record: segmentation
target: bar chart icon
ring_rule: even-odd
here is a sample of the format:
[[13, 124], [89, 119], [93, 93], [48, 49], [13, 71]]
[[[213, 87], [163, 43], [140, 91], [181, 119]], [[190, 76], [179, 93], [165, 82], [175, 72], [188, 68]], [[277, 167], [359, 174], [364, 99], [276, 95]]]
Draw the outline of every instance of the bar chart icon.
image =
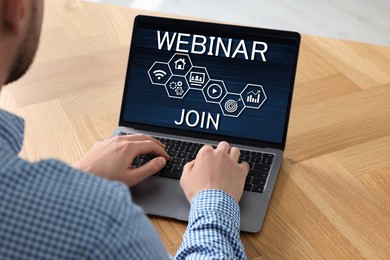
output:
[[248, 93], [247, 94], [247, 100], [245, 100], [249, 103], [253, 103], [258, 104], [260, 103], [260, 90], [256, 92], [252, 91]]

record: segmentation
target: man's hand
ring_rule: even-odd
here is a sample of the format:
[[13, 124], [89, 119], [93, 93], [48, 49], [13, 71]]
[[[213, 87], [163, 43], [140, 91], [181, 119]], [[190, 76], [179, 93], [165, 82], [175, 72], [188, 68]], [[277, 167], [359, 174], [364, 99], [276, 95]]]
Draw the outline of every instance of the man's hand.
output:
[[[157, 140], [147, 136], [138, 134], [122, 136], [115, 137], [99, 142], [93, 146], [91, 150], [86, 153], [74, 166], [80, 170], [89, 172], [98, 176], [105, 177], [112, 180], [116, 180], [124, 182], [130, 187], [137, 184], [146, 178], [157, 172], [165, 166], [167, 160], [169, 160], [169, 156], [165, 150], [165, 146]], [[138, 155], [151, 153], [158, 156], [146, 164], [138, 168], [132, 169], [131, 164]]]
[[225, 191], [230, 195], [238, 202], [241, 198], [243, 191], [245, 180], [249, 170], [249, 166], [246, 162], [238, 163], [238, 161], [240, 154], [240, 149], [233, 147], [231, 149], [227, 142], [221, 142], [215, 150], [210, 145], [205, 145], [199, 152], [195, 160], [186, 164], [181, 178], [180, 183], [189, 202], [191, 202], [193, 196], [200, 191], [210, 189], [219, 189]]

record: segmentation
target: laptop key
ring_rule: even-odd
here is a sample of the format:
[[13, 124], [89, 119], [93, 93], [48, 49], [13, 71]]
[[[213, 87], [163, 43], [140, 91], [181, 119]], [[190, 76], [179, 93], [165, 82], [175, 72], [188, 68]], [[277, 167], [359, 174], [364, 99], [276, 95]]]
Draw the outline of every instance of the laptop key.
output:
[[248, 155], [241, 154], [239, 160], [249, 162], [250, 160], [250, 156]]
[[179, 165], [175, 165], [172, 170], [174, 172], [180, 173], [180, 176], [183, 170], [183, 166]]
[[199, 148], [203, 147], [204, 145], [205, 144], [198, 143], [194, 143], [193, 146]]
[[255, 192], [262, 193], [264, 190], [264, 186], [262, 185], [253, 185], [252, 190], [250, 191]]
[[266, 171], [267, 173], [270, 169], [270, 166], [269, 165], [259, 164], [254, 164], [253, 167], [254, 170]]
[[177, 157], [177, 153], [179, 152], [175, 151], [168, 151], [168, 155], [169, 154], [171, 158]]
[[261, 164], [271, 165], [273, 161], [273, 158], [263, 157], [262, 161], [261, 159]]
[[171, 158], [171, 161], [170, 159], [169, 164], [180, 165], [183, 161], [183, 159], [181, 158]]
[[168, 171], [172, 171], [173, 170], [174, 164], [166, 164], [164, 168], [161, 170]]
[[180, 158], [187, 158], [188, 154], [187, 152], [178, 152], [177, 157]]
[[254, 177], [253, 176], [251, 183], [253, 184], [260, 185], [264, 186], [265, 185], [267, 180], [262, 178]]
[[250, 155], [251, 152], [247, 150], [241, 150], [241, 154], [248, 155]]
[[261, 152], [257, 152], [253, 151], [249, 154], [251, 154], [251, 156], [256, 157], [261, 157], [262, 155], [262, 153]]
[[250, 176], [252, 176], [262, 178], [266, 178], [268, 177], [268, 173], [264, 171], [254, 170], [250, 170], [248, 174]]
[[176, 151], [182, 152], [185, 151], [186, 147], [187, 146], [181, 145], [176, 145], [174, 148], [175, 152]]
[[186, 159], [193, 160], [196, 158], [196, 154], [190, 154], [186, 157], [188, 158]]
[[251, 191], [252, 187], [252, 184], [248, 183], [244, 185], [244, 190], [247, 191]]
[[139, 158], [135, 158], [132, 163], [133, 168], [135, 166], [139, 166], [143, 163], [143, 159]]
[[263, 157], [271, 158], [274, 158], [274, 154], [272, 154], [265, 153], [264, 152]]
[[180, 140], [172, 140], [172, 142], [178, 145], [179, 145], [183, 142]]
[[158, 176], [161, 177], [169, 178], [174, 179], [176, 178], [176, 173], [166, 169], [162, 169], [159, 174]]
[[252, 155], [249, 161], [255, 163], [260, 163], [261, 161], [261, 157], [253, 156]]
[[166, 150], [173, 150], [173, 149], [175, 145], [176, 144], [168, 143], [164, 145], [166, 145]]
[[184, 165], [186, 164], [192, 161], [193, 160], [191, 160], [187, 158], [186, 160], [185, 158], [181, 164], [182, 166], [186, 166]]
[[185, 151], [191, 153], [196, 153], [197, 152], [197, 148], [193, 146], [190, 146], [186, 148]]
[[191, 142], [183, 141], [182, 144], [183, 146], [188, 147], [193, 145], [193, 143]]
[[269, 173], [264, 171], [258, 171], [260, 172], [260, 176], [257, 176], [264, 179], [266, 179], [268, 177]]

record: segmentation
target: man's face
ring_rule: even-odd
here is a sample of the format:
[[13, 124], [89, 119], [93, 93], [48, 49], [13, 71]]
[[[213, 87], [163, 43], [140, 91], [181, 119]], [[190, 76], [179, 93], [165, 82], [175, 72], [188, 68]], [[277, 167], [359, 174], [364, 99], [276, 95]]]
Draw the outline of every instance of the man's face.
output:
[[17, 80], [25, 74], [32, 63], [34, 59], [39, 43], [40, 36], [43, 16], [43, 0], [27, 0], [26, 3], [30, 13], [30, 18], [28, 23], [28, 27], [23, 38], [11, 67], [10, 73], [6, 81], [6, 84], [13, 82]]

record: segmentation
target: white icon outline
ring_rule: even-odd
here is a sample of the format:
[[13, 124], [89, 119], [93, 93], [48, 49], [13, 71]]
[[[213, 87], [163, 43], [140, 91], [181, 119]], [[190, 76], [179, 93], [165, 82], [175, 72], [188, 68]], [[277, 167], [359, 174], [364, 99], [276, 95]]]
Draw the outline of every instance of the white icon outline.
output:
[[[224, 116], [233, 117], [239, 117], [245, 108], [254, 109], [260, 109], [260, 108], [268, 98], [262, 85], [254, 84], [247, 84], [243, 90], [239, 93], [228, 92], [223, 80], [211, 79], [209, 75], [206, 67], [193, 66], [190, 56], [187, 54], [175, 53], [168, 62], [163, 62], [155, 61], [148, 71], [148, 75], [152, 84], [155, 85], [163, 85], [167, 93], [169, 98], [183, 99], [190, 89], [201, 90], [206, 102], [219, 104]], [[176, 69], [176, 71], [173, 71], [171, 65], [175, 57], [179, 57], [176, 61], [181, 62], [183, 66]], [[156, 64], [165, 65], [168, 71], [161, 69], [154, 69]], [[237, 100], [233, 99], [225, 100], [229, 95], [238, 96]], [[189, 67], [187, 71], [185, 68], [187, 64], [182, 56], [187, 57]], [[208, 93], [214, 85], [218, 86], [219, 90], [218, 92], [214, 86], [213, 93]], [[239, 102], [242, 102], [243, 105], [240, 109]], [[165, 80], [157, 83], [153, 76], [158, 80], [156, 81]], [[220, 92], [216, 97], [211, 95]], [[179, 78], [180, 80], [173, 81], [173, 77], [175, 79]], [[183, 73], [176, 74], [179, 71], [183, 71]], [[235, 116], [236, 111], [240, 110]], [[194, 86], [190, 86], [192, 82]], [[251, 91], [247, 91], [249, 87]]]
[[[163, 85], [163, 86], [169, 81], [173, 74], [170, 68], [168, 63], [164, 62], [162, 62], [156, 61], [151, 67], [148, 71], [148, 75], [152, 83], [152, 84], [157, 85]], [[155, 76], [154, 71], [163, 71], [167, 74], [165, 76], [160, 79], [165, 79], [165, 81], [161, 82], [155, 82], [155, 81], [152, 76], [151, 73]], [[157, 65], [155, 64], [164, 65], [168, 68], [169, 71], [168, 72], [164, 70], [160, 69], [152, 69]]]
[[[262, 85], [252, 84], [247, 84], [240, 94], [242, 100], [246, 108], [259, 109], [264, 103], [267, 99], [267, 96]], [[258, 96], [258, 102], [249, 102], [248, 99], [251, 95], [248, 96], [249, 93], [257, 94]], [[247, 92], [247, 90], [249, 87], [251, 91]], [[256, 99], [254, 94], [253, 96], [252, 94], [252, 98]]]
[[[193, 66], [188, 72], [186, 76], [188, 82], [191, 89], [200, 90], [201, 90], [206, 86], [210, 79], [210, 77], [206, 68], [204, 67], [197, 66]], [[202, 81], [196, 78], [196, 74], [199, 76], [197, 77], [203, 76]], [[192, 78], [192, 74], [193, 76], [195, 73], [195, 78]]]
[[[214, 103], [218, 104], [228, 93], [224, 81], [220, 80], [210, 79], [203, 89], [202, 90], [205, 101], [209, 103]], [[220, 91], [219, 95], [215, 97], [210, 95], [209, 91], [212, 86], [213, 86], [216, 85], [219, 87]]]
[[[239, 117], [244, 110], [245, 110], [245, 106], [244, 102], [243, 102], [240, 94], [234, 93], [227, 93], [227, 95], [221, 100], [219, 104], [224, 116], [231, 117]], [[243, 104], [241, 108], [240, 109], [239, 102]], [[237, 115], [235, 113], [238, 111]]]
[[234, 100], [232, 99], [230, 99], [226, 101], [224, 106], [225, 110], [229, 113], [233, 113], [237, 111], [238, 107], [238, 103]]
[[187, 63], [186, 63], [184, 58], [180, 58], [178, 59], [175, 61], [174, 62], [176, 71], [177, 70], [184, 70]]
[[[207, 87], [207, 93], [209, 98], [214, 99], [212, 100], [218, 99], [222, 96], [223, 92], [223, 90], [221, 86], [215, 83], [212, 84]], [[217, 93], [217, 96], [213, 96], [213, 94], [214, 94]], [[218, 92], [216, 89], [217, 87], [219, 90]], [[212, 91], [212, 93], [209, 92]]]
[[[173, 75], [182, 76], [186, 76], [188, 72], [192, 69], [193, 65], [190, 56], [187, 54], [177, 53], [176, 52], [168, 62], [168, 66], [169, 66], [171, 70]], [[177, 64], [182, 61], [183, 67], [177, 67]], [[188, 63], [186, 61], [187, 59]]]
[[165, 89], [167, 93], [170, 98], [182, 99], [188, 92], [190, 89], [187, 81], [185, 77], [183, 76], [173, 75], [165, 85]]

